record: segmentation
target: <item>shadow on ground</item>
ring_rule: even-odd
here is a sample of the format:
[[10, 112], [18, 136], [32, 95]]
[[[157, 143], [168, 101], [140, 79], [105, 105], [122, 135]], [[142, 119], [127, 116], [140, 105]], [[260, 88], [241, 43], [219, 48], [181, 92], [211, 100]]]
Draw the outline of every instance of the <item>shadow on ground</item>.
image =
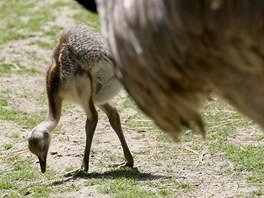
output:
[[79, 178], [84, 179], [103, 179], [101, 178], [108, 179], [112, 179], [112, 180], [120, 178], [133, 179], [137, 180], [138, 181], [148, 181], [161, 179], [167, 179], [172, 178], [167, 176], [162, 175], [158, 175], [149, 173], [143, 173], [138, 170], [138, 168], [121, 168], [119, 169], [108, 171], [101, 173], [94, 172], [92, 173], [86, 173], [82, 171], [76, 171], [76, 172], [73, 176], [63, 179], [55, 181], [49, 184], [50, 186], [59, 185], [69, 181], [79, 179]]

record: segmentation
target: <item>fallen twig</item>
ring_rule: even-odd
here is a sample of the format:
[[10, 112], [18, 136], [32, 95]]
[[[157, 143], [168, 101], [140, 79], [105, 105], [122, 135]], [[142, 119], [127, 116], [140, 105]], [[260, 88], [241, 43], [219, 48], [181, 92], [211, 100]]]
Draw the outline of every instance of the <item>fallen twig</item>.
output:
[[194, 153], [194, 154], [198, 155], [198, 161], [196, 165], [194, 166], [197, 167], [203, 160], [204, 153], [202, 150], [201, 153], [198, 152], [192, 149], [188, 148], [184, 148], [184, 149]]

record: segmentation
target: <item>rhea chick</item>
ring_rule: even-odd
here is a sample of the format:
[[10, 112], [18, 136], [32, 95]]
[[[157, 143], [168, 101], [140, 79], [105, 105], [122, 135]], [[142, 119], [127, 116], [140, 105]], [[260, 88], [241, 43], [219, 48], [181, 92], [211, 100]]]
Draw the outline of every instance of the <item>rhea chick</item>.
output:
[[116, 133], [121, 143], [126, 161], [120, 165], [133, 167], [133, 158], [128, 147], [121, 127], [119, 114], [115, 108], [108, 103], [111, 99], [119, 93], [121, 86], [115, 76], [112, 69], [113, 64], [110, 58], [109, 51], [105, 41], [101, 35], [90, 30], [88, 26], [75, 26], [65, 30], [61, 34], [57, 45], [53, 53], [52, 63], [46, 74], [46, 90], [48, 99], [49, 113], [48, 118], [33, 129], [28, 136], [28, 146], [30, 151], [38, 157], [42, 174], [46, 171], [47, 156], [51, 139], [50, 133], [57, 125], [60, 119], [63, 100], [68, 100], [81, 105], [87, 117], [85, 128], [86, 132], [86, 142], [83, 160], [81, 170], [88, 171], [89, 167], [89, 158], [92, 141], [94, 133], [98, 120], [98, 114], [95, 105], [105, 112], [109, 119], [110, 124]]

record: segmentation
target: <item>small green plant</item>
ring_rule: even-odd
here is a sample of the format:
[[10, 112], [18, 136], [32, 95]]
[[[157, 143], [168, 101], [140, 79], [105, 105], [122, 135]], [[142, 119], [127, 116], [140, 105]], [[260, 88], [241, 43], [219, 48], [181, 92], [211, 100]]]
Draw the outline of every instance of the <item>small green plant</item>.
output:
[[11, 182], [6, 178], [7, 179], [2, 179], [0, 182], [0, 189], [5, 190], [11, 189], [17, 186], [16, 185], [16, 184]]
[[3, 146], [4, 149], [7, 150], [11, 149], [13, 146], [13, 145], [9, 143], [5, 143]]
[[18, 132], [10, 132], [12, 133], [8, 133], [7, 136], [8, 137], [13, 139], [17, 139], [16, 140], [20, 138], [20, 136]]
[[186, 183], [178, 183], [176, 187], [176, 188], [181, 189], [188, 190], [192, 190], [194, 188], [193, 185]]
[[0, 99], [0, 105], [1, 107], [6, 106], [7, 106], [8, 103], [7, 100], [3, 99]]

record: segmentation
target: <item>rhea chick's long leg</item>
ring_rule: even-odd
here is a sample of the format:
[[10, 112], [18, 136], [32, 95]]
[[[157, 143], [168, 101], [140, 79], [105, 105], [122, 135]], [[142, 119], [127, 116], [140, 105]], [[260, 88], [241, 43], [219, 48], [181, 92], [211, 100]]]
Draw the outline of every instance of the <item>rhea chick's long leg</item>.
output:
[[93, 100], [93, 78], [89, 70], [86, 74], [78, 76], [75, 77], [75, 83], [74, 81], [76, 92], [78, 93], [79, 103], [82, 107], [85, 112], [87, 117], [85, 126], [86, 136], [86, 143], [85, 148], [84, 155], [81, 168], [67, 173], [63, 176], [67, 177], [70, 176], [77, 175], [82, 172], [88, 172], [89, 168], [89, 161], [92, 142], [94, 134], [98, 121], [98, 114], [95, 107]]
[[114, 166], [120, 166], [129, 167], [133, 167], [134, 163], [133, 157], [132, 156], [125, 139], [121, 125], [120, 118], [118, 113], [115, 107], [111, 106], [111, 105], [107, 103], [103, 105], [100, 105], [99, 108], [105, 112], [109, 119], [109, 121], [112, 127], [116, 133], [121, 143], [126, 161], [120, 164], [114, 164]]
[[98, 114], [93, 103], [92, 98], [90, 98], [88, 107], [87, 107], [84, 109], [86, 113], [87, 117], [85, 126], [86, 136], [86, 143], [85, 148], [84, 155], [81, 168], [68, 172], [63, 176], [68, 177], [80, 174], [87, 173], [89, 169], [89, 162], [91, 147], [94, 134], [97, 125], [98, 119]]
[[89, 166], [89, 161], [91, 146], [95, 130], [97, 125], [98, 119], [98, 115], [92, 100], [92, 98], [90, 98], [89, 105], [89, 109], [90, 110], [86, 111], [87, 117], [85, 128], [86, 132], [86, 142], [84, 154], [82, 165], [82, 170], [85, 170], [83, 171], [88, 172]]

